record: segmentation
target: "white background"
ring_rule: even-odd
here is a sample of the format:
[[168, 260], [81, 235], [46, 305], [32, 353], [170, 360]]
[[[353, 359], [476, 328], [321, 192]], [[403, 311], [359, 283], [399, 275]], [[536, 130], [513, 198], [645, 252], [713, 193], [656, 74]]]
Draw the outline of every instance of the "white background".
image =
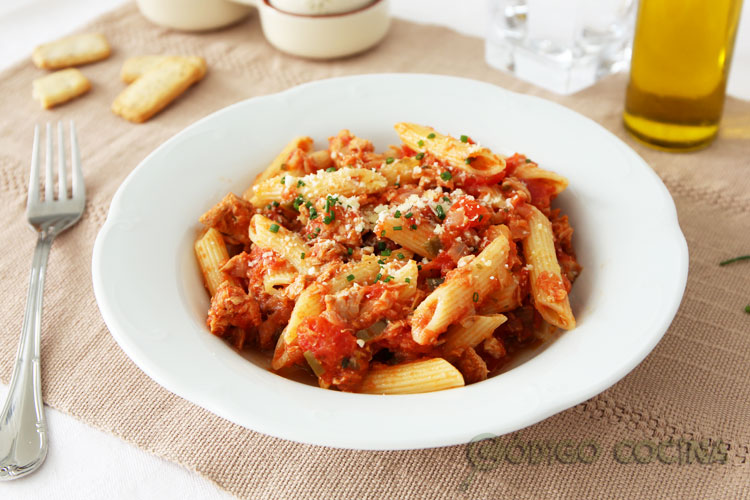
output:
[[[50, 435], [49, 455], [41, 469], [28, 477], [7, 483], [0, 483], [0, 499], [123, 499], [227, 499], [232, 497], [198, 475], [179, 466], [151, 455], [114, 437], [87, 426], [60, 412], [46, 408]], [[3, 0], [0, 4], [0, 69], [27, 58], [34, 46], [69, 32], [99, 15], [125, 2], [121, 0]], [[486, 0], [392, 0], [392, 11], [394, 16], [418, 22], [446, 25], [469, 35], [483, 34], [486, 23]], [[750, 100], [750, 7], [744, 6], [728, 88], [729, 95]], [[0, 398], [4, 399], [7, 388], [0, 384]]]

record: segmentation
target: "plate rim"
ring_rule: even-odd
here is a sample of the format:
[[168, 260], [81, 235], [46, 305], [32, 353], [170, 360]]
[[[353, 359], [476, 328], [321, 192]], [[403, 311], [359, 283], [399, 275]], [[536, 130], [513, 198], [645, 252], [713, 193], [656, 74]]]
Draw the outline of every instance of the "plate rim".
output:
[[[492, 91], [517, 99], [538, 101], [574, 114], [607, 135], [629, 155], [631, 161], [648, 174], [660, 189], [662, 197], [668, 201], [669, 213], [660, 213], [661, 227], [671, 228], [671, 237], [677, 245], [678, 255], [674, 256], [679, 271], [674, 294], [659, 323], [637, 354], [633, 356], [587, 390], [575, 392], [575, 397], [568, 396], [568, 402], [545, 406], [543, 411], [536, 411], [533, 417], [523, 419], [525, 424], [503, 432], [510, 432], [532, 425], [601, 393], [619, 381], [645, 359], [664, 335], [675, 317], [686, 288], [689, 258], [687, 243], [680, 227], [675, 204], [667, 188], [650, 166], [627, 144], [611, 132], [591, 119], [558, 103], [535, 96], [517, 93], [487, 82], [454, 76], [410, 73], [380, 73], [376, 74], [345, 76], [308, 82], [282, 91], [242, 100], [215, 111], [185, 127], [163, 142], [143, 159], [124, 180], [112, 198], [106, 220], [97, 234], [92, 257], [92, 278], [96, 301], [108, 330], [125, 354], [147, 375], [165, 389], [211, 412], [239, 425], [272, 436], [304, 443], [339, 448], [370, 450], [393, 450], [431, 448], [466, 443], [465, 434], [458, 429], [448, 430], [439, 439], [416, 437], [408, 439], [384, 440], [382, 435], [352, 443], [350, 438], [332, 442], [323, 442], [302, 432], [280, 432], [275, 428], [248, 416], [241, 422], [230, 412], [201, 403], [199, 395], [169, 377], [169, 370], [163, 371], [148, 358], [134, 340], [121, 331], [123, 327], [104, 296], [104, 285], [101, 270], [102, 250], [106, 239], [115, 226], [121, 201], [130, 184], [149, 163], [183, 136], [226, 113], [260, 100], [277, 98], [304, 92], [311, 88], [342, 83], [383, 79], [430, 79], [449, 80], [460, 85], [466, 84], [483, 86]], [[438, 394], [430, 393], [425, 395], [388, 396], [388, 398], [416, 398]]]

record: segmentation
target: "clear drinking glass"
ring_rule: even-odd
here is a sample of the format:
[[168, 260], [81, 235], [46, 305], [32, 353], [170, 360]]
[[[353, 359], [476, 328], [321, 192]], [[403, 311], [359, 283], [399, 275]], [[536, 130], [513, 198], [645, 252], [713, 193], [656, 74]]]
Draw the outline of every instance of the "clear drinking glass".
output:
[[552, 91], [562, 94], [574, 93], [591, 85], [604, 76], [628, 69], [630, 57], [636, 0], [490, 0], [490, 27], [486, 41], [486, 61], [492, 66], [511, 73], [520, 78]]

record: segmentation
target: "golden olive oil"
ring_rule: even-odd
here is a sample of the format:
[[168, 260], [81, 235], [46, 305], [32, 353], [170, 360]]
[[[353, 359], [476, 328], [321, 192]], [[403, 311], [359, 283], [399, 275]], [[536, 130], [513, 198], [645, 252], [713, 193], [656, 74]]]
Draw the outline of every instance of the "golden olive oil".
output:
[[626, 128], [637, 138], [651, 145], [672, 150], [689, 150], [707, 146], [717, 133], [723, 107], [726, 83], [742, 0], [641, 0], [637, 20], [630, 74], [623, 117]]

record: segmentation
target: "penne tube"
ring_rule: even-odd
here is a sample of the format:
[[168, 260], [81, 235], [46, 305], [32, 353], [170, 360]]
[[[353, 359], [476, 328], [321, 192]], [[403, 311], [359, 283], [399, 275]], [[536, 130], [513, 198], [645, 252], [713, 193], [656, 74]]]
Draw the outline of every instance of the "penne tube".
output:
[[314, 162], [317, 170], [324, 170], [334, 165], [330, 153], [327, 149], [325, 150], [319, 150], [309, 154], [310, 159]]
[[292, 283], [298, 274], [292, 271], [273, 271], [263, 276], [263, 286], [266, 293], [273, 295], [277, 295], [283, 292], [276, 288], [278, 286], [286, 286]]
[[440, 241], [434, 231], [436, 226], [431, 221], [425, 220], [418, 224], [416, 229], [411, 229], [411, 223], [409, 219], [391, 217], [382, 222], [382, 236], [388, 238], [409, 250], [421, 256], [432, 259], [436, 257], [441, 247]]
[[456, 270], [416, 308], [411, 321], [413, 340], [422, 345], [430, 344], [453, 323], [463, 318], [484, 301], [487, 295], [508, 280], [509, 271], [506, 267], [510, 248], [507, 236], [502, 231], [480, 254], [464, 267]]
[[495, 314], [510, 311], [520, 306], [522, 302], [521, 289], [513, 276], [509, 275], [511, 279], [500, 287], [489, 294], [481, 306], [480, 311], [483, 314]]
[[389, 185], [416, 183], [417, 179], [414, 175], [414, 167], [418, 166], [420, 162], [414, 158], [410, 157], [406, 157], [395, 161], [391, 164], [386, 163], [381, 167], [379, 171], [387, 180]]
[[214, 228], [209, 228], [204, 235], [195, 242], [194, 248], [203, 276], [205, 285], [209, 292], [210, 296], [213, 296], [221, 283], [227, 279], [221, 269], [229, 258], [228, 252], [222, 236], [220, 232]]
[[448, 163], [453, 167], [475, 175], [490, 176], [501, 174], [505, 171], [505, 159], [493, 153], [488, 149], [475, 144], [471, 144], [436, 132], [432, 128], [410, 123], [397, 123], [394, 127], [402, 140], [406, 144], [413, 150], [421, 152], [427, 152]]
[[545, 215], [534, 206], [529, 205], [532, 211], [529, 220], [529, 234], [523, 241], [523, 249], [529, 271], [531, 290], [535, 308], [548, 323], [567, 330], [575, 327], [575, 321], [561, 275], [561, 271], [557, 258], [554, 245], [554, 239], [551, 224]]
[[283, 168], [292, 153], [297, 149], [301, 149], [306, 152], [311, 150], [313, 141], [310, 137], [300, 136], [302, 137], [296, 137], [289, 142], [276, 157], [256, 179], [253, 183], [254, 186], [286, 172]]
[[261, 207], [271, 202], [291, 198], [288, 196], [284, 197], [285, 193], [292, 192], [301, 196], [306, 199], [315, 199], [324, 197], [328, 195], [339, 195], [348, 196], [377, 193], [387, 188], [387, 179], [380, 174], [370, 169], [345, 167], [335, 171], [329, 172], [323, 170], [301, 177], [289, 175], [280, 175], [263, 181], [255, 185], [243, 195], [247, 199], [256, 207]]
[[392, 366], [371, 369], [364, 378], [358, 392], [370, 394], [408, 394], [430, 392], [465, 386], [462, 374], [452, 365], [447, 361], [441, 358], [433, 358], [427, 360], [419, 361]]
[[495, 330], [507, 320], [506, 316], [499, 314], [494, 315], [480, 316], [474, 316], [452, 325], [447, 331], [444, 336], [445, 343], [441, 346], [442, 351], [446, 356], [449, 359], [460, 354], [461, 351], [469, 347], [475, 347], [488, 338], [493, 334]]
[[393, 273], [395, 283], [399, 284], [404, 283], [408, 284], [399, 293], [399, 299], [404, 301], [413, 298], [417, 291], [418, 275], [418, 268], [417, 263], [413, 260], [409, 260], [406, 264]]
[[[345, 267], [331, 280], [329, 289], [317, 283], [313, 283], [304, 290], [295, 304], [288, 324], [283, 333], [287, 344], [292, 343], [296, 338], [298, 328], [304, 319], [320, 315], [325, 310], [324, 295], [338, 292], [354, 284], [364, 285], [372, 282], [378, 273], [380, 268], [377, 257], [371, 255], [366, 257], [361, 261]], [[349, 276], [354, 276], [350, 281]]]
[[311, 249], [299, 234], [289, 230], [270, 219], [257, 213], [250, 221], [249, 234], [251, 241], [260, 248], [271, 249], [281, 256], [297, 269], [299, 273], [305, 274], [310, 272], [314, 272], [314, 267], [302, 255], [312, 255]]
[[553, 172], [539, 168], [530, 164], [523, 164], [515, 168], [513, 175], [515, 177], [522, 180], [540, 180], [545, 181], [554, 188], [554, 195], [557, 195], [567, 188], [568, 184], [567, 178]]

